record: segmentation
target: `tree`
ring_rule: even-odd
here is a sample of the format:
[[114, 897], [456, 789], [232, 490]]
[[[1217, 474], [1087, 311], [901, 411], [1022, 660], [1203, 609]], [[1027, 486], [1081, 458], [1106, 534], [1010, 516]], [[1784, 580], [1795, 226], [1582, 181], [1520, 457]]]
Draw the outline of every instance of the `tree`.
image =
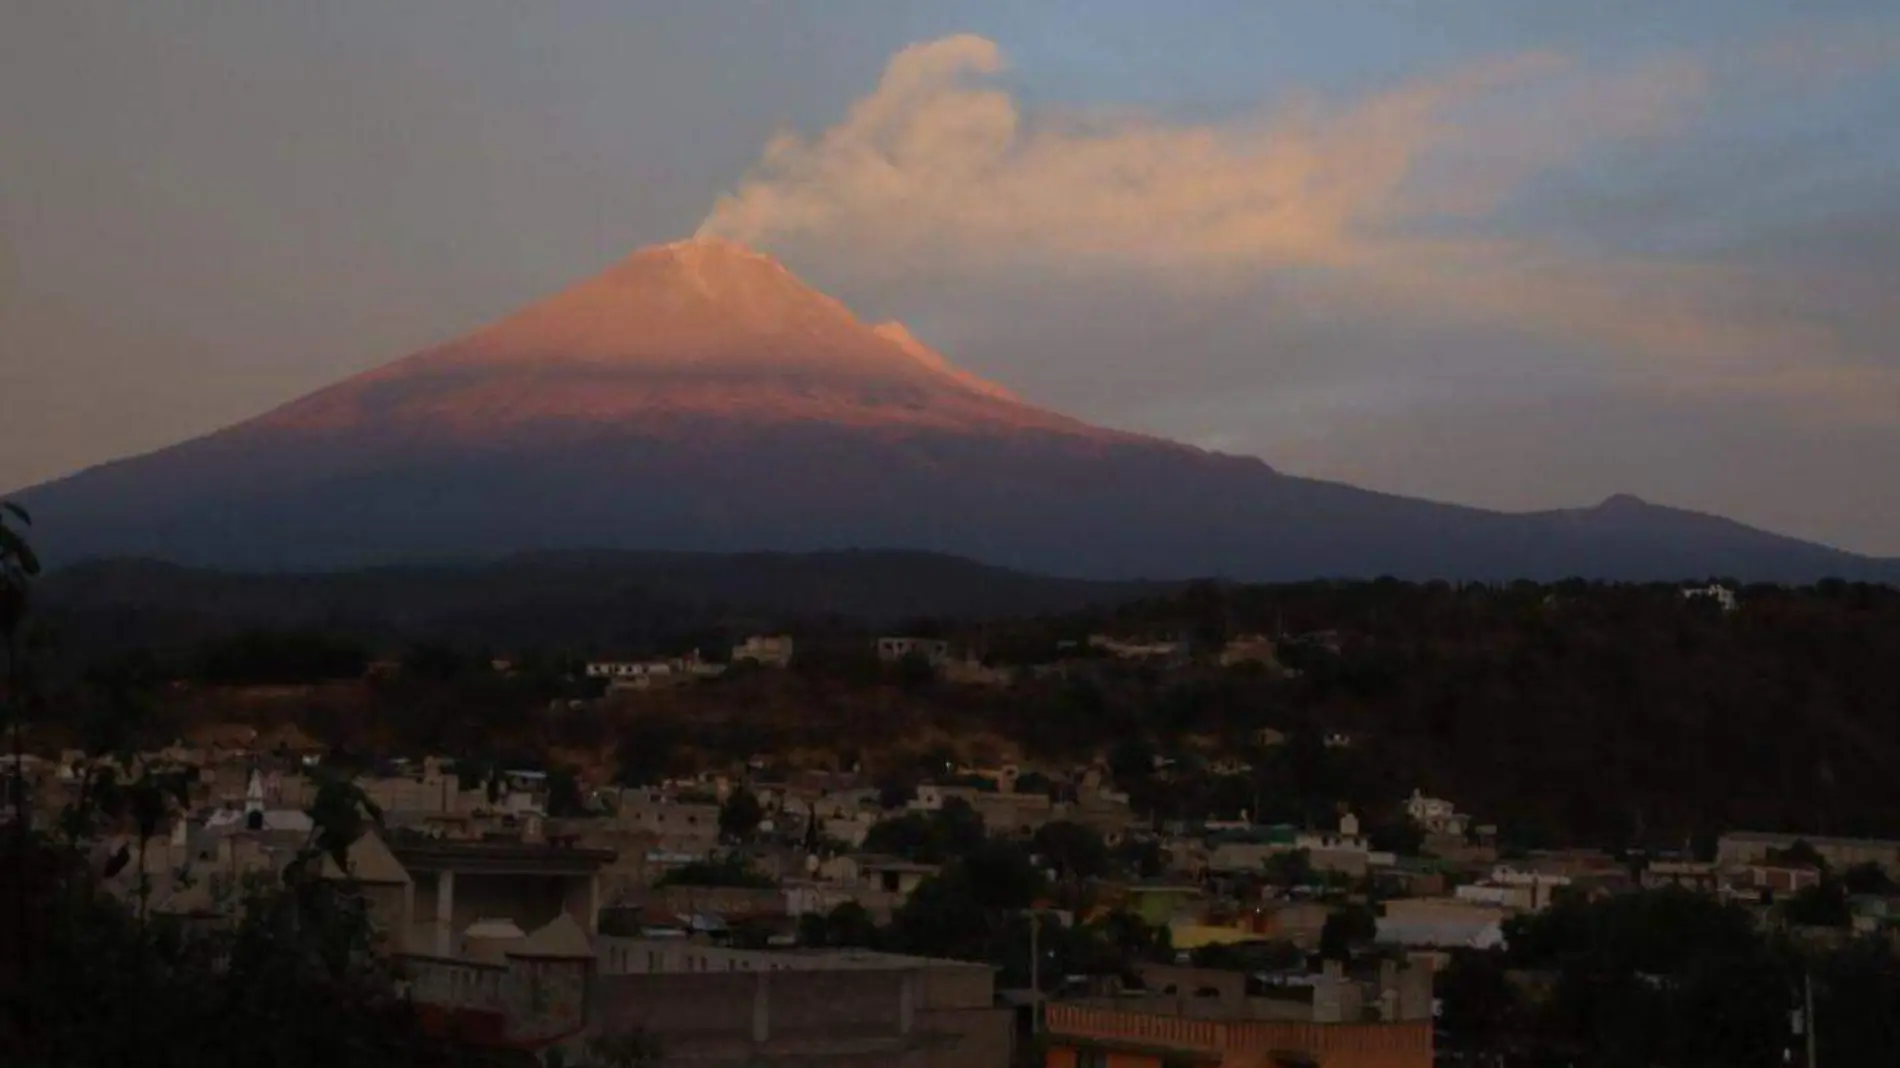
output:
[[1828, 867], [1825, 859], [1812, 844], [1803, 839], [1798, 839], [1784, 849], [1769, 849], [1767, 858], [1773, 863], [1787, 866], [1824, 870]]
[[693, 861], [667, 872], [656, 881], [655, 886], [736, 887], [762, 889], [772, 889], [779, 885], [776, 879], [752, 867], [743, 856], [733, 855], [722, 858]]
[[1319, 951], [1325, 958], [1341, 960], [1349, 958], [1354, 947], [1372, 942], [1377, 937], [1377, 917], [1370, 907], [1359, 904], [1349, 904], [1330, 913], [1321, 929]]
[[[0, 971], [8, 980], [0, 1006], [0, 1063], [37, 1065], [147, 1063], [190, 1064], [210, 1068], [267, 1063], [297, 1067], [342, 1064], [385, 1067], [450, 1064], [449, 1050], [427, 1037], [395, 988], [393, 974], [375, 946], [368, 902], [350, 872], [348, 848], [380, 818], [352, 786], [325, 782], [311, 805], [312, 831], [278, 878], [267, 876], [242, 889], [236, 913], [225, 927], [184, 929], [168, 917], [144, 917], [100, 890], [87, 860], [88, 840], [60, 841], [38, 833], [26, 836], [26, 853], [4, 858], [8, 871], [20, 877], [0, 881], [0, 905], [31, 920], [23, 929], [0, 924]], [[144, 833], [170, 793], [154, 781], [143, 801], [139, 791], [89, 790], [84, 801], [127, 813]], [[93, 822], [74, 813], [60, 825], [79, 829]], [[14, 982], [29, 967], [31, 983]]]
[[1010, 936], [1013, 919], [1034, 904], [1043, 887], [1042, 878], [1025, 853], [1013, 843], [991, 838], [922, 883], [894, 915], [890, 931], [893, 947], [904, 952], [969, 960], [1013, 960], [1019, 948]]
[[880, 808], [885, 811], [890, 811], [904, 808], [916, 795], [915, 783], [908, 780], [890, 779], [878, 784], [878, 797]]
[[895, 668], [896, 678], [901, 688], [907, 692], [915, 692], [926, 688], [937, 679], [937, 669], [927, 657], [920, 653], [912, 652], [905, 655], [897, 661]]
[[1461, 1050], [1481, 1049], [1511, 1035], [1524, 1024], [1522, 999], [1510, 984], [1502, 954], [1494, 952], [1462, 952], [1453, 956], [1448, 967], [1434, 979], [1435, 993], [1442, 1003], [1441, 1023], [1448, 1046]]
[[1155, 750], [1147, 741], [1139, 737], [1128, 737], [1115, 744], [1108, 754], [1108, 764], [1115, 783], [1119, 787], [1125, 789], [1131, 784], [1153, 775]]
[[1374, 850], [1393, 853], [1400, 856], [1416, 856], [1421, 852], [1424, 839], [1424, 830], [1418, 825], [1401, 814], [1398, 818], [1380, 822], [1367, 830], [1368, 845]]
[[1113, 863], [1123, 872], [1145, 879], [1156, 878], [1166, 870], [1170, 858], [1157, 839], [1127, 835], [1112, 851]]
[[865, 852], [890, 854], [920, 863], [939, 864], [967, 855], [985, 842], [986, 834], [981, 818], [968, 803], [959, 798], [946, 800], [941, 809], [930, 813], [912, 812], [876, 823], [867, 834], [864, 844]]
[[1310, 885], [1317, 881], [1317, 874], [1311, 862], [1310, 850], [1295, 849], [1273, 853], [1263, 860], [1264, 877], [1270, 884], [1280, 887], [1296, 887]]
[[403, 653], [402, 670], [404, 675], [436, 682], [450, 682], [469, 672], [475, 665], [474, 660], [452, 646], [440, 643], [422, 642], [411, 646]]
[[1048, 776], [1038, 771], [1031, 770], [1021, 774], [1015, 782], [1014, 791], [1019, 794], [1034, 795], [1052, 795], [1055, 790], [1055, 784]]
[[1781, 913], [1787, 922], [1800, 926], [1845, 928], [1852, 924], [1852, 916], [1846, 889], [1841, 881], [1825, 877], [1820, 883], [1802, 889], [1781, 903]]
[[1874, 862], [1867, 862], [1849, 868], [1841, 873], [1840, 881], [1848, 894], [1894, 895], [1900, 888], [1884, 868]]
[[756, 796], [748, 789], [742, 786], [733, 791], [721, 807], [719, 814], [719, 826], [721, 834], [729, 841], [744, 842], [752, 838], [763, 818], [763, 809]]
[[1033, 846], [1036, 852], [1062, 876], [1070, 878], [1095, 878], [1104, 874], [1108, 866], [1108, 851], [1100, 834], [1083, 824], [1063, 820], [1046, 823], [1035, 832]]
[[586, 815], [587, 809], [578, 778], [572, 770], [560, 768], [550, 770], [547, 779], [547, 815], [556, 818], [571, 818]]
[[1305, 963], [1304, 954], [1291, 942], [1276, 941], [1264, 943], [1233, 944], [1229, 943], [1214, 943], [1198, 947], [1190, 953], [1190, 960], [1194, 967], [1234, 971], [1275, 971], [1299, 967]]
[[799, 919], [799, 942], [804, 945], [819, 947], [875, 948], [879, 943], [879, 929], [869, 911], [856, 901], [848, 901], [840, 904], [828, 913], [805, 913]]

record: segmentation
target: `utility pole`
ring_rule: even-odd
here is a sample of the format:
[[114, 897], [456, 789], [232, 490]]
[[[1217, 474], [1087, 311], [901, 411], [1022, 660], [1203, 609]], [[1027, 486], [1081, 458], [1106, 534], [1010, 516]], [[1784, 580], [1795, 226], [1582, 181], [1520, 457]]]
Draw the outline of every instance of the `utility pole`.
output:
[[1804, 1029], [1806, 1044], [1806, 1068], [1817, 1068], [1817, 1046], [1812, 975], [1811, 970], [1804, 970]]
[[1042, 995], [1039, 982], [1040, 964], [1039, 938], [1040, 914], [1037, 910], [1032, 909], [1027, 912], [1030, 923], [1030, 966], [1032, 1022], [1032, 1035], [1040, 1035], [1042, 1031]]

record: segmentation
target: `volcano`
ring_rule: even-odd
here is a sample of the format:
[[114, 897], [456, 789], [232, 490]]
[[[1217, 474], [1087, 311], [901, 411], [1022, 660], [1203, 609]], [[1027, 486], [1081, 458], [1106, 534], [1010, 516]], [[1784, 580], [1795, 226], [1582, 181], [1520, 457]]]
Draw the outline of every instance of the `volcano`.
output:
[[697, 239], [643, 249], [598, 275], [472, 334], [330, 386], [251, 420], [163, 450], [89, 469], [16, 495], [36, 514], [36, 533], [54, 559], [133, 555], [222, 568], [270, 570], [485, 558], [523, 551], [598, 548], [728, 551], [902, 548], [952, 553], [1019, 568], [1090, 577], [1291, 579], [1317, 576], [1677, 578], [1718, 574], [1773, 580], [1896, 576], [1896, 565], [1618, 496], [1598, 507], [1514, 515], [1415, 500], [1280, 474], [1261, 462], [1091, 425], [1036, 406], [955, 366], [898, 323], [868, 324], [767, 256], [721, 240]]

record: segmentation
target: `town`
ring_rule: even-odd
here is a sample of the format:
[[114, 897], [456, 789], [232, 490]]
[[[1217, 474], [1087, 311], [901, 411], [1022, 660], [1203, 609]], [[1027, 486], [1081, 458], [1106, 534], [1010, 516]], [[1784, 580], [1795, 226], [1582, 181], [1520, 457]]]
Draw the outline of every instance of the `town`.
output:
[[[1463, 1062], [1564, 1063], [1608, 1024], [1577, 1003], [1589, 953], [1631, 954], [1637, 992], [1715, 997], [1730, 980], [1752, 986], [1754, 1016], [1729, 1034], [1679, 1040], [1798, 1049], [1809, 1008], [1770, 978], [1792, 968], [1889, 967], [1900, 936], [1900, 841], [1738, 825], [1676, 846], [1525, 840], [1513, 816], [1392, 777], [1367, 790], [1353, 762], [1382, 743], [1362, 721], [1228, 728], [1218, 737], [1116, 737], [1073, 723], [1094, 749], [1056, 760], [984, 731], [974, 744], [901, 723], [896, 747], [874, 732], [749, 752], [729, 748], [758, 739], [700, 721], [702, 697], [761, 707], [803, 668], [921, 703], [932, 695], [1069, 694], [1133, 677], [1297, 686], [1364, 640], [1341, 630], [1214, 635], [1162, 628], [1054, 636], [1014, 665], [975, 647], [997, 628], [926, 628], [808, 644], [793, 632], [738, 635], [727, 651], [570, 661], [543, 716], [556, 724], [612, 713], [611, 746], [547, 745], [532, 761], [318, 738], [274, 708], [310, 706], [326, 684], [168, 682], [174, 704], [196, 708], [166, 745], [138, 749], [26, 746], [7, 762], [38, 826], [61, 826], [110, 787], [148, 800], [108, 820], [86, 847], [103, 889], [139, 917], [203, 935], [240, 923], [255, 892], [307, 858], [342, 803], [361, 823], [321, 861], [321, 875], [364, 900], [376, 948], [427, 1031], [473, 1054], [548, 1064], [745, 1064], [970, 1066], [1234, 1063], [1399, 1068]], [[526, 669], [506, 656], [460, 657], [430, 646], [392, 660], [365, 660], [351, 688], [508, 677]], [[1731, 626], [1744, 602], [1720, 585], [1656, 592], [1651, 603], [1708, 628]], [[1261, 779], [1304, 776], [1300, 804], [1266, 792]], [[1757, 972], [1702, 974], [1714, 945]], [[1814, 1018], [1852, 1034], [1833, 988]], [[697, 725], [700, 745], [665, 723], [670, 713]], [[1032, 715], [1073, 715], [1056, 699]], [[1853, 956], [1878, 943], [1887, 963]]]

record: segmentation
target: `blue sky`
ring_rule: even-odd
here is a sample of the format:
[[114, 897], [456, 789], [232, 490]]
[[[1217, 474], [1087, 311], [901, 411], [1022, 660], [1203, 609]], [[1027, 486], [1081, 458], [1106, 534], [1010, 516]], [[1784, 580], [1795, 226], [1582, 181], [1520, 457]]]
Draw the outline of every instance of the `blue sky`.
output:
[[1900, 314], [1888, 307], [1900, 275], [1900, 11], [1880, 2], [1383, 2], [831, 0], [827, 2], [259, 2], [216, 13], [204, 4], [24, 0], [0, 18], [0, 489], [204, 432], [482, 323], [649, 244], [708, 227], [761, 245], [871, 318], [900, 317], [957, 361], [1051, 407], [1374, 487], [1504, 508], [1555, 507], [1630, 491], [1862, 550], [1900, 555], [1900, 494], [1873, 492], [1900, 463]]

